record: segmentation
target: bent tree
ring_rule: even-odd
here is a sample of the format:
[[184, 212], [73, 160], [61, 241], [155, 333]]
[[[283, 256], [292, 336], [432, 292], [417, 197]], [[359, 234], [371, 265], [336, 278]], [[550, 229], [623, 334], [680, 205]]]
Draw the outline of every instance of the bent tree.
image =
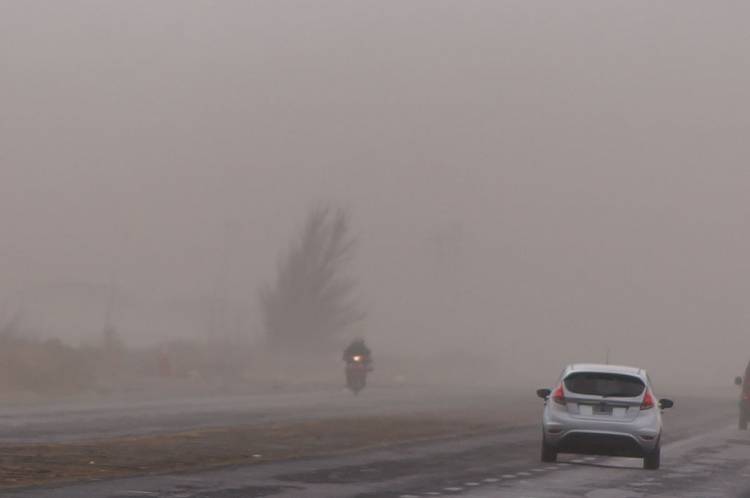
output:
[[260, 307], [267, 338], [272, 348], [278, 352], [324, 352], [340, 346], [339, 341], [351, 325], [363, 319], [365, 315], [355, 297], [357, 281], [347, 274], [347, 266], [354, 256], [357, 240], [350, 232], [350, 217], [344, 209], [322, 206], [315, 208], [309, 213], [300, 233], [287, 252], [280, 257], [275, 282], [265, 285], [260, 292]]

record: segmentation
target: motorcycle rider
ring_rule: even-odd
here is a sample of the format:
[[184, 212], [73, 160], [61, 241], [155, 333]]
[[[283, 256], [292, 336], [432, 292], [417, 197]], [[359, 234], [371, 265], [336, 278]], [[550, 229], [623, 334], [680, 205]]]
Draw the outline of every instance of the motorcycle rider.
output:
[[364, 339], [360, 338], [356, 338], [346, 348], [343, 353], [343, 360], [348, 363], [352, 363], [354, 356], [361, 356], [363, 364], [368, 367], [368, 370], [371, 370], [372, 356], [371, 350], [367, 346]]

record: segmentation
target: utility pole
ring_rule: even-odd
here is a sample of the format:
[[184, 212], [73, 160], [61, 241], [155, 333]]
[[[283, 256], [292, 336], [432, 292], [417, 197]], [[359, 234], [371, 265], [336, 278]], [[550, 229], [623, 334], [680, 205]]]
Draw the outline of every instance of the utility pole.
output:
[[229, 288], [230, 262], [231, 250], [236, 244], [236, 236], [239, 230], [238, 225], [230, 220], [225, 220], [224, 225], [222, 244], [218, 256], [218, 262], [212, 295], [210, 301], [209, 327], [209, 336], [213, 338], [225, 342], [229, 339], [228, 335], [231, 328], [228, 315], [231, 310], [229, 304], [230, 293]]
[[113, 272], [110, 278], [108, 298], [106, 304], [104, 326], [104, 330], [108, 331], [114, 328], [113, 319], [114, 309], [116, 297], [116, 284], [115, 277]]

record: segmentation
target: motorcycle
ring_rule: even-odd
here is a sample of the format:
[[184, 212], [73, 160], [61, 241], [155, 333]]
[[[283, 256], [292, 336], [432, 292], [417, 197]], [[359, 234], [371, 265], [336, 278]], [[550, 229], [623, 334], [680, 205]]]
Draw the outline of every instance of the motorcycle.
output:
[[346, 377], [347, 387], [356, 395], [365, 387], [367, 374], [370, 369], [366, 363], [364, 357], [359, 355], [354, 355], [347, 361], [346, 370]]

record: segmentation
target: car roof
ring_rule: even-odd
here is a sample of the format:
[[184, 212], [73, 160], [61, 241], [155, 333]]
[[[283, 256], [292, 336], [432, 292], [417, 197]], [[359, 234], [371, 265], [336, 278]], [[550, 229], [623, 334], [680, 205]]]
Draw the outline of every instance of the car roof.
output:
[[564, 372], [564, 377], [575, 372], [587, 372], [608, 373], [612, 373], [636, 376], [643, 379], [647, 378], [646, 373], [642, 368], [629, 366], [604, 364], [585, 363], [568, 365]]

